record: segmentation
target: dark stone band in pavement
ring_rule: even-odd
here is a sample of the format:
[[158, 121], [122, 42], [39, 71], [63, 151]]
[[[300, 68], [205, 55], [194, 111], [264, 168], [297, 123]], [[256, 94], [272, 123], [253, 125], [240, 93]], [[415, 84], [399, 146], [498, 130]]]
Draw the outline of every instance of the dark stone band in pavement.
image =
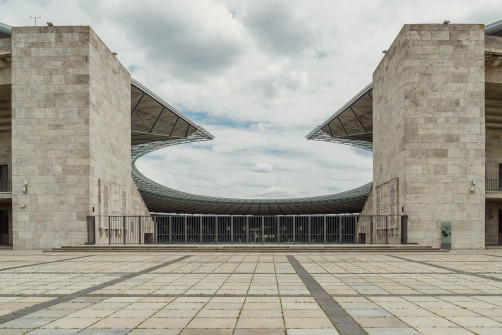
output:
[[303, 267], [296, 259], [294, 256], [288, 255], [287, 258], [311, 294], [320, 306], [341, 335], [365, 335], [366, 333], [352, 317], [327, 293], [321, 286]]
[[133, 273], [128, 274], [112, 280], [66, 295], [19, 310], [5, 315], [0, 316], [0, 324], [13, 320], [55, 305], [61, 303], [89, 294], [109, 286], [111, 286], [129, 279], [138, 276], [151, 272], [163, 267], [182, 261], [190, 256], [184, 256], [158, 265]]

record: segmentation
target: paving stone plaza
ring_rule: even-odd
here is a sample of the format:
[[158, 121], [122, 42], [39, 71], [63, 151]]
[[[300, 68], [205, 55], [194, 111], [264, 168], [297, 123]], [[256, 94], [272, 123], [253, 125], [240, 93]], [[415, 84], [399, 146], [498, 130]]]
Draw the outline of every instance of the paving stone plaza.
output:
[[379, 334], [502, 334], [502, 249], [488, 249], [481, 251], [465, 251], [414, 253], [280, 253], [46, 253], [39, 251], [0, 250], [0, 335], [62, 335], [79, 334], [83, 335], [226, 334], [300, 335]]
[[[405, 24], [374, 71], [371, 83], [307, 135], [308, 139], [349, 145], [373, 151], [373, 182], [339, 193], [302, 198], [274, 199], [248, 199], [213, 197], [187, 193], [185, 188], [177, 190], [149, 179], [137, 169], [135, 162], [144, 155], [169, 146], [212, 140], [214, 136], [134, 79], [118, 57], [89, 26], [50, 26], [12, 27], [0, 22], [0, 245], [10, 245], [15, 249], [44, 249], [90, 244], [136, 243], [141, 244], [167, 243], [264, 242], [349, 243], [369, 244], [379, 237], [385, 243], [482, 250], [485, 246], [502, 245], [502, 61], [502, 24], [501, 20], [488, 25], [453, 23]], [[347, 223], [333, 224], [318, 215], [357, 214], [367, 217], [385, 216], [384, 225]], [[152, 219], [150, 213], [182, 215], [174, 218]], [[176, 103], [178, 97], [174, 93], [166, 98]], [[330, 89], [330, 94], [337, 96], [340, 92]], [[313, 217], [283, 218], [296, 215]], [[328, 105], [326, 113], [337, 106]]]

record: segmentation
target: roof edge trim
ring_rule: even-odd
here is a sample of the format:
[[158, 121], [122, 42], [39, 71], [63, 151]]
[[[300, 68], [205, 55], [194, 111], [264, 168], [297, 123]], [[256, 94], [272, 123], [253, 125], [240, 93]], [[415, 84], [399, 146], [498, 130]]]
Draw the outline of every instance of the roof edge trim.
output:
[[12, 27], [8, 25], [1, 22], [0, 23], [0, 33], [2, 33], [7, 35], [11, 35], [12, 33]]
[[494, 22], [485, 26], [485, 34], [489, 35], [497, 32], [502, 31], [502, 20], [501, 20]]
[[355, 96], [348, 102], [339, 109], [332, 115], [322, 124], [318, 128], [322, 128], [325, 126], [339, 114], [354, 104], [370, 91], [371, 91], [373, 87], [373, 83], [372, 82], [369, 84], [364, 88]]
[[210, 139], [214, 139], [214, 136], [201, 126], [195, 123], [191, 120], [185, 116], [174, 107], [158, 96], [145, 86], [140, 83], [136, 80], [131, 77], [131, 85], [135, 87], [145, 94], [147, 95], [161, 105], [168, 109], [177, 116], [193, 127], [202, 132]]

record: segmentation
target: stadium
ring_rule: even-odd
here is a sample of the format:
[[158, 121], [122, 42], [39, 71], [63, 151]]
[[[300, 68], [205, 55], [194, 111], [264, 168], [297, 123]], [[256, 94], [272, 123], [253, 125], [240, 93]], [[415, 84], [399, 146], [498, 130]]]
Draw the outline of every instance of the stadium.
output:
[[21, 249], [48, 248], [86, 243], [213, 243], [217, 242], [388, 243], [393, 244], [412, 243], [437, 247], [448, 244], [454, 248], [484, 248], [486, 244], [499, 244], [502, 239], [502, 194], [500, 188], [502, 157], [499, 153], [500, 113], [502, 38], [501, 21], [487, 26], [461, 24], [405, 25], [375, 71], [373, 82], [307, 135], [307, 139], [354, 146], [374, 152], [374, 181], [349, 191], [325, 196], [289, 199], [240, 199], [213, 197], [187, 193], [161, 185], [145, 177], [135, 165], [137, 159], [160, 148], [213, 139], [212, 135], [134, 79], [90, 27], [16, 27], [0, 24], [0, 144], [6, 153], [0, 156], [2, 243]]

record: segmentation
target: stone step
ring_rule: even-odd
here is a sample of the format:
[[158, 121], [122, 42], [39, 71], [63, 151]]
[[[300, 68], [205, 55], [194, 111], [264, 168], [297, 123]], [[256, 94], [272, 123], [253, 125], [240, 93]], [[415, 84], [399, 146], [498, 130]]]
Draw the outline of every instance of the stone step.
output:
[[408, 245], [309, 245], [300, 245], [295, 245], [111, 245], [95, 246], [97, 245], [63, 246], [60, 248], [54, 248], [49, 252], [421, 252], [440, 251], [440, 249], [428, 246]]

